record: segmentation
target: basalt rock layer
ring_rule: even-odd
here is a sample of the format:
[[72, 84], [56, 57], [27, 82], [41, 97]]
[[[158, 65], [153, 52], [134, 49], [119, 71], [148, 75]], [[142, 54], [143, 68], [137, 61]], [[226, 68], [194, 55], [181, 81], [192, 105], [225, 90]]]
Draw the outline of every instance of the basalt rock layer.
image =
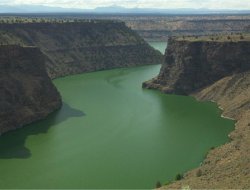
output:
[[60, 108], [61, 104], [61, 99], [60, 95], [48, 76], [44, 64], [44, 56], [37, 47], [24, 47], [9, 45], [5, 46], [0, 46], [0, 134], [19, 128], [30, 123], [44, 118], [52, 112]]
[[0, 89], [0, 134], [23, 126], [30, 123], [43, 118], [61, 106], [61, 99], [59, 94], [53, 85], [51, 79], [63, 76], [80, 73], [114, 68], [161, 63], [163, 60], [161, 53], [155, 50], [133, 31], [120, 22], [108, 21], [84, 21], [86, 22], [52, 23], [0, 23]]
[[163, 56], [147, 44], [138, 34], [127, 27], [122, 22], [106, 21], [94, 21], [59, 23], [30, 23], [0, 24], [0, 42], [4, 44], [20, 44], [24, 46], [35, 46], [39, 47], [46, 57], [45, 63], [49, 77], [54, 78], [74, 74], [86, 72], [123, 67], [153, 64], [160, 64], [163, 60]]
[[186, 95], [209, 85], [226, 76], [246, 71], [250, 69], [250, 43], [246, 41], [233, 42], [201, 41], [194, 41], [196, 42], [189, 41], [170, 39], [168, 45], [165, 56], [165, 61], [162, 67], [159, 75], [155, 78], [143, 84], [144, 88], [156, 88], [166, 93], [170, 93]]

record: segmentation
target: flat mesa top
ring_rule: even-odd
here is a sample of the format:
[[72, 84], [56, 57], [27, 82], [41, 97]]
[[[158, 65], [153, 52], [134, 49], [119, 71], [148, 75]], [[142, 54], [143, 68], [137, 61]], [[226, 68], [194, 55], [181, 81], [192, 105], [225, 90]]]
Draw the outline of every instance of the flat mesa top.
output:
[[218, 35], [200, 36], [188, 36], [176, 37], [175, 40], [180, 41], [197, 42], [233, 42], [250, 41], [250, 33], [246, 33], [242, 34], [234, 34], [224, 35], [218, 34]]

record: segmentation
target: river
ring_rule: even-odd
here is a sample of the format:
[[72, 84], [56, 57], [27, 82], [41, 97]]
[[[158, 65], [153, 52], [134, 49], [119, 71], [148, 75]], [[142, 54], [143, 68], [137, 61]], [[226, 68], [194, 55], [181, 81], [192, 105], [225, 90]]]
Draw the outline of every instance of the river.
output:
[[[166, 95], [154, 90], [141, 89], [142, 82], [156, 76], [160, 70], [160, 65], [118, 69], [82, 74], [53, 80], [62, 95], [64, 103], [62, 109], [51, 115], [46, 119], [26, 127], [6, 134], [0, 137], [0, 188], [69, 188], [108, 189], [112, 188], [119, 189], [153, 189], [157, 181], [166, 182], [174, 179], [177, 174], [199, 166], [209, 149], [225, 143], [229, 140], [227, 135], [233, 130], [234, 122], [220, 117], [221, 112], [214, 103], [201, 103], [190, 97]], [[164, 52], [164, 43], [153, 43], [152, 45]]]

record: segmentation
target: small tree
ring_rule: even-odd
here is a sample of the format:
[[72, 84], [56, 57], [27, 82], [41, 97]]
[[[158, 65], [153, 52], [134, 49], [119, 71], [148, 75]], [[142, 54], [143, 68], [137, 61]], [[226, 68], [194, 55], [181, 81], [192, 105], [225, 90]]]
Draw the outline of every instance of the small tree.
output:
[[175, 178], [176, 181], [178, 181], [182, 179], [183, 179], [183, 175], [181, 174], [177, 174]]
[[161, 182], [159, 181], [157, 181], [156, 186], [156, 188], [158, 188], [162, 187]]
[[226, 38], [229, 40], [232, 38], [229, 36]]
[[244, 38], [243, 34], [242, 36], [241, 34], [240, 39], [243, 40]]

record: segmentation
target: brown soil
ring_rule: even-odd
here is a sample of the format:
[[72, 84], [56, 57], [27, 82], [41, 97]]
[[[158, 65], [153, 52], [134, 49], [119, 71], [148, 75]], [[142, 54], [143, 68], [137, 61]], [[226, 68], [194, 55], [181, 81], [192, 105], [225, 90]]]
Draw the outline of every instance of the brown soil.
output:
[[211, 85], [191, 95], [202, 101], [215, 101], [223, 110], [223, 116], [237, 120], [235, 130], [229, 135], [232, 140], [228, 143], [210, 151], [203, 163], [200, 167], [188, 172], [184, 175], [184, 179], [174, 182], [168, 186], [162, 187], [162, 189], [178, 189], [188, 187], [192, 189], [250, 189], [250, 72], [245, 73], [237, 74], [232, 76], [226, 77]]

